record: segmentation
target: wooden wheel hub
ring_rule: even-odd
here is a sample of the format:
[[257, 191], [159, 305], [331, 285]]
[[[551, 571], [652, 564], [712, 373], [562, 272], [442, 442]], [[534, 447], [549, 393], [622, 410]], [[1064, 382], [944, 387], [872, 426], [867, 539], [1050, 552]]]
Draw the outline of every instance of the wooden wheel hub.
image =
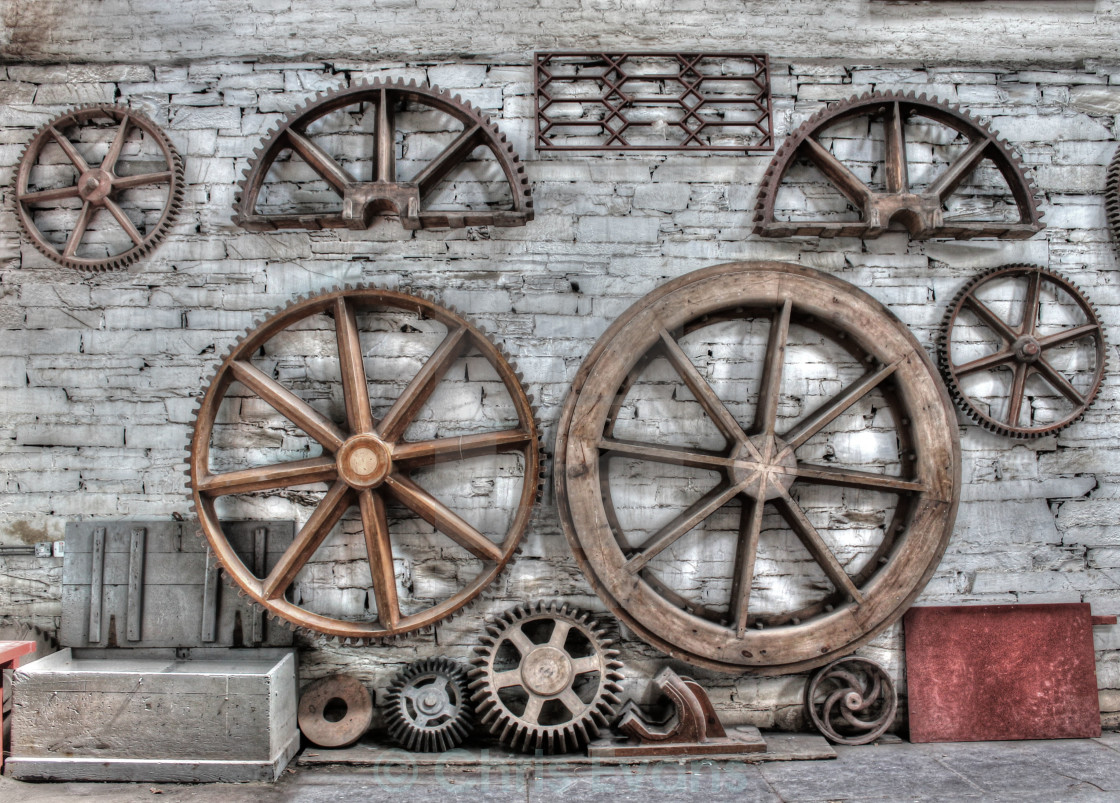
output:
[[734, 461], [729, 467], [730, 482], [741, 486], [744, 494], [756, 500], [769, 501], [785, 495], [796, 479], [797, 460], [795, 454], [784, 441], [773, 435], [757, 435], [748, 439], [749, 445], [744, 443], [735, 448], [732, 455]]
[[358, 434], [344, 442], [336, 457], [339, 477], [354, 489], [374, 488], [381, 485], [392, 469], [392, 457], [389, 447], [374, 434]]
[[544, 696], [551, 696], [557, 694], [568, 686], [573, 678], [571, 658], [563, 650], [546, 645], [533, 649], [522, 660], [520, 669], [523, 685], [532, 693]]

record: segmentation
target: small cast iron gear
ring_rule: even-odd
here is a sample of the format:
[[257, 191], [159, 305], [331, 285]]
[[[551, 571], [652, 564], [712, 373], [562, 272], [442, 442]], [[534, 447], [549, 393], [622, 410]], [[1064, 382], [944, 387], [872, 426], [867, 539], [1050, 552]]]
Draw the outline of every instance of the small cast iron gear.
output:
[[[344, 645], [361, 645], [430, 630], [434, 624], [462, 610], [502, 573], [517, 552], [541, 486], [539, 427], [532, 399], [524, 392], [523, 380], [501, 348], [454, 310], [417, 295], [363, 285], [303, 296], [256, 326], [230, 348], [208, 382], [208, 390], [196, 409], [188, 455], [187, 487], [202, 530], [227, 578], [256, 604], [297, 631], [329, 637]], [[340, 619], [314, 613], [286, 599], [285, 593], [295, 576], [349, 508], [356, 505], [361, 512], [378, 618], [376, 622]], [[385, 497], [407, 508], [482, 561], [480, 573], [456, 593], [426, 609], [403, 615], [397, 596]], [[507, 532], [499, 543], [491, 540], [414, 482], [409, 475], [414, 468], [501, 452], [524, 454], [522, 487]], [[215, 506], [218, 497], [325, 482], [330, 489], [267, 578], [256, 577], [229, 544]], [[405, 440], [406, 429], [456, 358], [473, 347], [489, 363], [508, 392], [518, 425], [507, 429], [421, 441]], [[222, 473], [210, 470], [210, 443], [222, 399], [236, 380], [323, 447], [320, 457]], [[358, 311], [384, 309], [410, 312], [446, 325], [448, 335], [378, 423], [373, 421], [356, 318]], [[279, 333], [320, 312], [334, 319], [347, 421], [337, 424], [252, 365], [248, 359]]]
[[[401, 80], [374, 80], [317, 94], [268, 132], [264, 142], [254, 150], [235, 197], [233, 223], [250, 230], [346, 228], [366, 230], [378, 215], [396, 214], [406, 229], [449, 228], [490, 225], [503, 227], [522, 226], [534, 217], [531, 189], [525, 170], [507, 137], [469, 102], [440, 89]], [[503, 210], [436, 211], [423, 209], [425, 197], [480, 145], [493, 153], [503, 173], [512, 199], [512, 208]], [[277, 157], [288, 148], [301, 157], [342, 199], [342, 211], [269, 214], [256, 211], [264, 180]], [[463, 131], [409, 182], [396, 181], [394, 109], [404, 101], [436, 109], [462, 122]], [[359, 104], [370, 104], [377, 109], [372, 181], [358, 181], [306, 133], [308, 126], [328, 113]]]
[[898, 697], [892, 680], [883, 667], [869, 659], [856, 655], [836, 660], [819, 670], [807, 685], [805, 692], [805, 707], [810, 719], [819, 732], [832, 742], [850, 745], [869, 744], [881, 736], [893, 724], [897, 710]]
[[[181, 210], [185, 182], [183, 161], [166, 134], [143, 114], [123, 105], [99, 104], [77, 108], [53, 119], [39, 130], [24, 149], [14, 181], [13, 196], [16, 214], [22, 228], [37, 250], [63, 266], [86, 271], [103, 271], [123, 268], [150, 253], [167, 234]], [[100, 210], [107, 210], [133, 244], [121, 252], [98, 258], [77, 256], [77, 250], [94, 216]], [[163, 183], [168, 186], [166, 198], [158, 219], [145, 233], [140, 232], [117, 202], [120, 191]], [[50, 203], [69, 199], [82, 200], [82, 205], [74, 228], [61, 248], [51, 243], [36, 223], [30, 205]], [[108, 152], [99, 165], [90, 165], [66, 135], [66, 128], [105, 118], [120, 122]], [[79, 175], [73, 186], [31, 190], [31, 174], [44, 148], [53, 141], [58, 144]], [[138, 129], [156, 143], [167, 169], [119, 176], [119, 168], [129, 160], [121, 160], [121, 152], [132, 129]]]
[[[959, 291], [946, 311], [938, 341], [938, 362], [951, 396], [961, 410], [982, 427], [992, 432], [1016, 438], [1034, 438], [1056, 433], [1077, 421], [1091, 405], [1100, 390], [1107, 364], [1106, 342], [1097, 310], [1075, 283], [1054, 271], [1037, 266], [1014, 264], [989, 269], [974, 278]], [[967, 308], [1000, 340], [1000, 348], [989, 354], [963, 362], [955, 360], [953, 335], [958, 316]], [[1066, 400], [1070, 411], [1052, 423], [1022, 424], [1026, 382], [1032, 375], [1040, 377]], [[1094, 359], [1093, 372], [1086, 389], [1079, 390], [1047, 360], [1046, 351], [1055, 347], [1091, 339]], [[1052, 285], [1075, 304], [1086, 322], [1046, 334], [1039, 333], [1040, 296], [1044, 284]], [[1005, 414], [999, 417], [992, 412], [991, 406], [965, 389], [961, 381], [965, 375], [1008, 368], [1013, 373]], [[1027, 287], [1018, 324], [1004, 319], [977, 297], [977, 291], [990, 283], [1026, 278]]]
[[[882, 235], [893, 221], [901, 222], [915, 239], [993, 237], [1012, 239], [1028, 238], [1043, 228], [1035, 184], [1023, 172], [1022, 160], [999, 135], [958, 107], [923, 95], [890, 91], [868, 93], [832, 104], [816, 114], [787, 137], [774, 156], [762, 180], [756, 202], [755, 232], [766, 237], [805, 236], [844, 236], [872, 238]], [[815, 220], [782, 221], [775, 219], [775, 205], [780, 184], [798, 157], [808, 158], [860, 213], [859, 222]], [[885, 130], [884, 145], [885, 191], [874, 191], [819, 142], [816, 136], [832, 125], [861, 116], [882, 117]], [[985, 158], [991, 159], [1004, 178], [1016, 202], [1019, 218], [1017, 222], [993, 221], [945, 221], [942, 205]], [[970, 144], [925, 190], [911, 190], [905, 144], [905, 120], [912, 115], [934, 120], [963, 134]]]
[[467, 670], [459, 663], [443, 657], [430, 657], [412, 663], [396, 675], [389, 688], [386, 698], [385, 717], [389, 736], [404, 748], [415, 752], [442, 752], [458, 746], [469, 736], [474, 726], [473, 706], [469, 698]]
[[539, 601], [536, 605], [521, 604], [505, 612], [488, 624], [475, 652], [470, 687], [479, 721], [499, 740], [517, 750], [526, 752], [563, 753], [582, 749], [604, 729], [618, 708], [622, 664], [604, 631], [588, 614], [560, 603]]

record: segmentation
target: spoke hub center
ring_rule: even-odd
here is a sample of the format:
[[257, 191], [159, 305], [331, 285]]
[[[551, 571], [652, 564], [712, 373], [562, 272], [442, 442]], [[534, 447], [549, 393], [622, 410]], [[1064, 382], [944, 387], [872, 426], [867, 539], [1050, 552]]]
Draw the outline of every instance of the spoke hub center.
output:
[[445, 694], [442, 694], [434, 690], [430, 690], [421, 695], [418, 701], [418, 708], [426, 715], [431, 715], [439, 712], [445, 709], [449, 703]]
[[78, 183], [79, 196], [85, 201], [92, 203], [102, 203], [112, 190], [112, 177], [109, 173], [98, 168], [94, 168], [87, 171], [80, 176]]
[[768, 501], [780, 496], [790, 488], [796, 478], [797, 459], [792, 450], [787, 450], [787, 444], [775, 435], [763, 433], [749, 438], [754, 450], [745, 444], [739, 446], [731, 455], [735, 462], [729, 470], [731, 482], [737, 485], [746, 482], [745, 493], [758, 500]]
[[1035, 362], [1041, 355], [1042, 349], [1037, 339], [1029, 335], [1023, 335], [1017, 339], [1013, 345], [1013, 349], [1018, 360], [1022, 362], [1031, 363]]
[[360, 489], [372, 488], [381, 484], [388, 475], [392, 467], [392, 460], [389, 447], [374, 434], [360, 434], [352, 437], [343, 443], [336, 456], [337, 466], [340, 478], [352, 487]]
[[523, 659], [520, 666], [522, 681], [525, 688], [534, 694], [545, 696], [555, 695], [567, 688], [573, 679], [573, 669], [570, 657], [562, 650], [543, 644], [529, 652]]

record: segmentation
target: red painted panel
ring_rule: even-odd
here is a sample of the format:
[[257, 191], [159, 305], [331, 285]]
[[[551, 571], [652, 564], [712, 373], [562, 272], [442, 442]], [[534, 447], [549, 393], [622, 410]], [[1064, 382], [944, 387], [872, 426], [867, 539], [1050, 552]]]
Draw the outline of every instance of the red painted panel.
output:
[[911, 742], [973, 741], [1095, 737], [1101, 732], [1090, 609], [1088, 604], [917, 607], [909, 610], [904, 619], [910, 738]]

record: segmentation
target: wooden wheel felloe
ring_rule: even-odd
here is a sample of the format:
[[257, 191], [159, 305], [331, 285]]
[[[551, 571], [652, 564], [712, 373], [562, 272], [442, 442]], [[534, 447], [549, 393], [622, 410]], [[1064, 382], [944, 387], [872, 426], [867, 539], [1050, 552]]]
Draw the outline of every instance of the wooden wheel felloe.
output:
[[[939, 363], [952, 396], [967, 415], [989, 431], [1018, 438], [1033, 438], [1055, 433], [1077, 421], [1094, 401], [1103, 381], [1107, 355], [1103, 329], [1094, 307], [1074, 283], [1051, 270], [1027, 265], [1008, 265], [986, 271], [968, 283], [953, 300], [945, 315], [939, 342]], [[1008, 380], [1000, 384], [999, 375]]]
[[[902, 615], [935, 570], [950, 536], [959, 496], [959, 448], [953, 407], [932, 363], [905, 326], [873, 298], [841, 280], [804, 267], [776, 262], [745, 262], [716, 266], [676, 279], [636, 303], [604, 334], [579, 371], [560, 420], [556, 449], [556, 491], [563, 528], [582, 570], [611, 611], [644, 640], [681, 660], [723, 671], [779, 674], [823, 665], [863, 644]], [[717, 449], [639, 441], [615, 434], [631, 388], [653, 359], [663, 359], [706, 416], [724, 444]], [[706, 470], [720, 477], [715, 486], [642, 542], [636, 543], [619, 518], [609, 465], [614, 459]], [[651, 562], [733, 500], [741, 505], [727, 605], [703, 605], [668, 586], [651, 568]], [[728, 346], [739, 359], [761, 365], [760, 389], [751, 421], [744, 427], [728, 408], [732, 399], [722, 398], [681, 346], [681, 338], [726, 321], [770, 322], [766, 343], [753, 355], [736, 342]], [[844, 493], [873, 492], [897, 500], [881, 523], [881, 540], [866, 556], [866, 564], [849, 572], [798, 502], [799, 496], [818, 486], [840, 487]], [[889, 437], [898, 444], [897, 474], [850, 468], [838, 461], [815, 463], [803, 456], [814, 444], [813, 438], [872, 395], [889, 414]], [[759, 546], [772, 533], [792, 533], [825, 577], [817, 595], [792, 610], [755, 612], [750, 606]], [[846, 355], [856, 377], [805, 414], [778, 414], [789, 399], [781, 392], [791, 325]]]
[[[181, 205], [184, 186], [183, 161], [166, 135], [143, 114], [124, 106], [104, 104], [79, 108], [57, 117], [38, 131], [23, 153], [15, 179], [14, 198], [20, 224], [39, 252], [63, 266], [90, 271], [117, 269], [135, 262], [156, 247], [173, 224]], [[76, 218], [61, 244], [54, 242], [39, 217], [40, 209], [51, 213], [43, 218], [47, 221], [72, 205]], [[123, 203], [122, 193], [134, 189], [167, 188], [159, 206], [145, 203], [134, 205]], [[61, 154], [51, 156], [50, 149], [57, 146]], [[97, 143], [106, 149], [97, 155]]]
[[[269, 613], [305, 630], [356, 641], [396, 636], [417, 630], [449, 616], [476, 597], [509, 563], [525, 530], [539, 486], [538, 434], [532, 406], [507, 358], [484, 334], [458, 314], [421, 298], [377, 287], [344, 288], [296, 302], [249, 332], [222, 361], [197, 412], [190, 451], [189, 482], [201, 527], [215, 554], [233, 581]], [[377, 619], [354, 621], [313, 612], [286, 598], [286, 591], [351, 507], [358, 507]], [[480, 572], [454, 593], [423, 610], [402, 613], [394, 569], [388, 505], [403, 507], [482, 563]], [[215, 503], [232, 496], [296, 488], [312, 483], [328, 489], [270, 574], [257, 577], [234, 551], [224, 533]], [[235, 381], [322, 447], [320, 456], [231, 471], [214, 471], [211, 467], [211, 447], [222, 401]], [[414, 469], [496, 453], [520, 454], [520, 487], [505, 535], [495, 542], [409, 476]], [[407, 430], [459, 356], [476, 353], [489, 365], [508, 394], [515, 427], [425, 440], [407, 440]], [[305, 332], [310, 318], [332, 317], [346, 419], [337, 423], [250, 361], [277, 335]], [[378, 311], [419, 316], [447, 327], [444, 339], [379, 419], [374, 419], [370, 389], [380, 389], [380, 378], [366, 372], [358, 315]]]

